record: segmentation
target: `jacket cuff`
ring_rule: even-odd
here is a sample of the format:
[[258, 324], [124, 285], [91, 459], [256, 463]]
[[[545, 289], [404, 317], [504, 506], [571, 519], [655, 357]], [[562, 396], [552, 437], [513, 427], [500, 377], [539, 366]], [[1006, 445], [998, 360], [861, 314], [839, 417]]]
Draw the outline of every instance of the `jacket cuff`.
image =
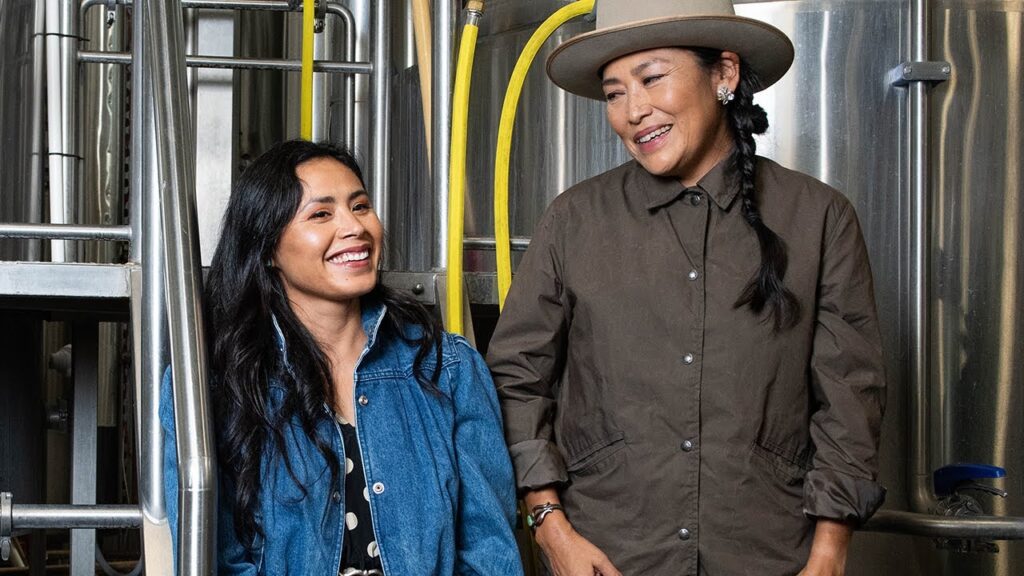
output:
[[516, 443], [508, 447], [515, 471], [517, 486], [520, 491], [530, 491], [554, 484], [565, 484], [568, 479], [565, 462], [561, 453], [553, 443], [544, 439], [534, 439]]
[[804, 512], [805, 516], [850, 522], [859, 525], [869, 519], [884, 502], [886, 491], [880, 484], [871, 480], [857, 477], [834, 470], [824, 469], [813, 469], [807, 473], [804, 482]]

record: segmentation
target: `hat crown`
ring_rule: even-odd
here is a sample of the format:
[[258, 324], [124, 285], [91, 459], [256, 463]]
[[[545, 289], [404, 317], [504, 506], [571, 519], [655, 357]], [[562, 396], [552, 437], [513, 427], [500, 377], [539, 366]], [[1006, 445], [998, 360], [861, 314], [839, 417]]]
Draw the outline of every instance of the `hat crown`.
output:
[[673, 17], [716, 16], [734, 16], [735, 12], [731, 0], [642, 0], [642, 9], [636, 0], [597, 0], [595, 7], [597, 29], [611, 28], [645, 20]]

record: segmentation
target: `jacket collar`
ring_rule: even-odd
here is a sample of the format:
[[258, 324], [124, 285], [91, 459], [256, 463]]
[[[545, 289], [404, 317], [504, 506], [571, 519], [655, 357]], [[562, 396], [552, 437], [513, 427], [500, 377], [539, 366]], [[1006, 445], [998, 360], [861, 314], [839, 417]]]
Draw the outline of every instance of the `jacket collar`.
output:
[[[362, 327], [367, 337], [367, 341], [364, 350], [364, 354], [374, 346], [380, 327], [387, 310], [385, 303], [363, 299], [360, 302]], [[290, 373], [291, 365], [288, 356], [287, 344], [276, 315], [272, 314], [271, 317], [275, 338], [282, 363]]]
[[646, 171], [638, 162], [634, 162], [640, 187], [645, 196], [645, 206], [651, 211], [675, 201], [684, 192], [700, 190], [713, 199], [720, 209], [727, 211], [738, 194], [738, 183], [735, 172], [732, 168], [732, 155], [724, 158], [691, 188], [685, 188], [677, 180], [654, 175]]

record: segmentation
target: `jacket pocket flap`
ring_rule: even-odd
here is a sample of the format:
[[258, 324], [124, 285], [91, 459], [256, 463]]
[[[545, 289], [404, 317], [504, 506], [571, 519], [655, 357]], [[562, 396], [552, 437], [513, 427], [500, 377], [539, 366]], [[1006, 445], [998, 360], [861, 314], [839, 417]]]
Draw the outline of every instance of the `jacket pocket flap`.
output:
[[587, 468], [613, 453], [624, 445], [624, 434], [619, 431], [614, 431], [608, 433], [605, 437], [598, 439], [567, 455], [567, 470], [570, 472], [578, 472]]

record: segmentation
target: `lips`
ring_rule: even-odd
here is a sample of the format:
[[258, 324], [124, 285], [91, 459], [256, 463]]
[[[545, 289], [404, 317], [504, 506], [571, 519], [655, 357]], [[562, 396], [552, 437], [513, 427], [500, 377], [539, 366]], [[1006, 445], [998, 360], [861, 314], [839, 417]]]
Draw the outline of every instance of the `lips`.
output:
[[662, 126], [657, 126], [646, 129], [640, 132], [634, 137], [634, 141], [641, 145], [649, 143], [660, 137], [670, 131], [672, 127], [671, 125], [660, 125]]
[[350, 265], [356, 265], [364, 263], [368, 261], [371, 253], [370, 245], [361, 245], [344, 249], [331, 254], [326, 260], [331, 264]]

